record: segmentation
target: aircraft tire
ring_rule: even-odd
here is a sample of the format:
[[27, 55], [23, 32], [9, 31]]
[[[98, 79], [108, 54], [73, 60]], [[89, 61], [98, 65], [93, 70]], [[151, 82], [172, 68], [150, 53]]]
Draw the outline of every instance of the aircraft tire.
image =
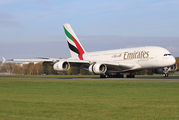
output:
[[168, 77], [168, 73], [166, 73], [162, 76], [167, 77]]
[[135, 78], [135, 75], [130, 74], [125, 77], [127, 78]]

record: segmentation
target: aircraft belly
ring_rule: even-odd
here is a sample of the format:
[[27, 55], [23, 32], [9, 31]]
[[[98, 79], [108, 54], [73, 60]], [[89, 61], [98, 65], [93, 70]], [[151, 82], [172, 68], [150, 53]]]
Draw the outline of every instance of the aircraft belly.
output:
[[129, 68], [125, 68], [120, 66], [116, 66], [108, 65], [107, 68], [107, 72], [111, 73], [114, 72], [114, 73], [117, 72], [122, 72], [127, 70], [131, 70]]

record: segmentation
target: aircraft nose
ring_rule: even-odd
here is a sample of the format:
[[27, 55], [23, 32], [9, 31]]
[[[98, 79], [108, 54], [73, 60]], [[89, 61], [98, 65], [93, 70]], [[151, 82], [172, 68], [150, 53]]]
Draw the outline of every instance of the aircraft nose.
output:
[[171, 66], [175, 64], [176, 62], [175, 58], [172, 56], [168, 56], [167, 58], [163, 59], [163, 63], [164, 62], [166, 66]]
[[173, 57], [169, 60], [172, 65], [176, 63], [176, 59], [172, 56]]

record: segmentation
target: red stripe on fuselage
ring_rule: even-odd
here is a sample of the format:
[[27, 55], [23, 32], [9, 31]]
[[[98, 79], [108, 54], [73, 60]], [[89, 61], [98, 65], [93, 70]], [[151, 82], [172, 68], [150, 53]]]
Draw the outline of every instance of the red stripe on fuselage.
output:
[[83, 59], [84, 50], [83, 49], [76, 39], [72, 36], [73, 39], [76, 45], [79, 52], [80, 53], [78, 57], [79, 57], [80, 60], [84, 60]]

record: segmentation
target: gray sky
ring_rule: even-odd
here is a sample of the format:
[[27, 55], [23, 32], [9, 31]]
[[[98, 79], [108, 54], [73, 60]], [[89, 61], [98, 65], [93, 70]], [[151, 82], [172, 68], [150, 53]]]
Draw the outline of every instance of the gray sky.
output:
[[66, 41], [66, 40], [62, 25], [65, 23], [70, 23], [77, 36], [78, 36], [86, 51], [104, 50], [130, 47], [145, 46], [151, 46], [149, 45], [160, 46], [166, 48], [175, 56], [179, 56], [179, 7], [179, 0], [128, 0], [125, 1], [121, 0], [71, 0], [65, 1], [53, 0], [1, 0], [0, 4], [0, 55], [9, 58], [33, 58], [37, 56], [42, 56], [59, 58], [60, 57], [66, 58], [70, 56]]

